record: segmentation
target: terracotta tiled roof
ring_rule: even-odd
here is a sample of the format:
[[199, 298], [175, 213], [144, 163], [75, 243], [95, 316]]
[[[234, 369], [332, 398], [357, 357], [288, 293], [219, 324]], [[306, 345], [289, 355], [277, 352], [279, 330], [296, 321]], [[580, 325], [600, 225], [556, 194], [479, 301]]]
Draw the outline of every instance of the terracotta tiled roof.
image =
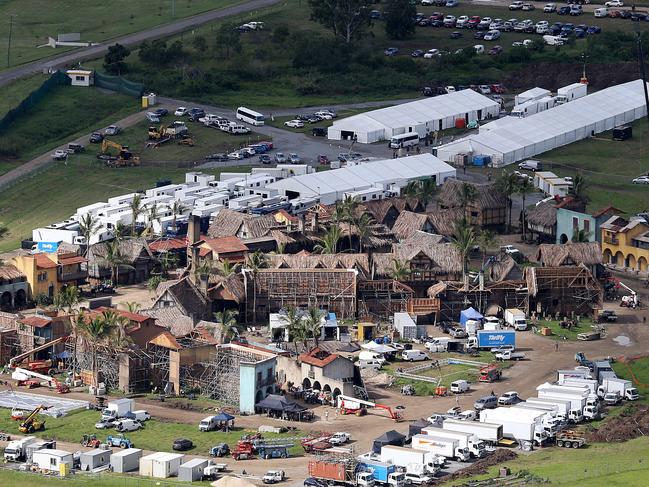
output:
[[5, 265], [0, 267], [0, 279], [12, 280], [20, 278], [26, 276], [22, 272], [17, 269], [14, 265]]
[[314, 348], [311, 352], [302, 354], [299, 356], [299, 360], [304, 363], [315, 366], [320, 367], [324, 367], [338, 358], [340, 357], [336, 354], [328, 354], [328, 352], [324, 351], [319, 348]]
[[62, 265], [72, 265], [87, 262], [87, 259], [81, 256], [71, 256], [63, 258], [59, 257], [59, 263]]
[[594, 213], [591, 215], [595, 218], [597, 218], [609, 212], [612, 212], [617, 214], [625, 212], [615, 207], [609, 205], [609, 206], [605, 207]]
[[29, 326], [33, 328], [42, 328], [51, 324], [51, 319], [43, 317], [32, 315], [33, 316], [28, 316], [19, 320], [19, 323]]
[[162, 252], [172, 250], [179, 250], [187, 248], [188, 244], [186, 238], [171, 238], [165, 239], [157, 240], [149, 244], [149, 247], [152, 252]]
[[46, 254], [42, 253], [38, 253], [33, 255], [36, 262], [37, 267], [43, 269], [51, 269], [57, 267], [57, 263], [48, 258]]
[[248, 251], [248, 247], [237, 237], [233, 236], [227, 236], [229, 237], [224, 237], [212, 239], [208, 239], [204, 241], [204, 245], [206, 245], [213, 251], [219, 254], [227, 253], [242, 252]]

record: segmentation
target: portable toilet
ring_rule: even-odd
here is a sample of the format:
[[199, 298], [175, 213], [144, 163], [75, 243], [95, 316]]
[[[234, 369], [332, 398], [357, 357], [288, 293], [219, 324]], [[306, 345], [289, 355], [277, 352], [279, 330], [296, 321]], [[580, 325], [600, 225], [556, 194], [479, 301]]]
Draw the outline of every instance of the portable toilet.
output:
[[154, 93], [149, 93], [148, 96], [148, 106], [152, 106], [157, 104], [157, 95]]
[[130, 448], [115, 453], [110, 456], [110, 464], [114, 472], [119, 473], [125, 473], [139, 469], [138, 468], [140, 459], [142, 456], [142, 449]]
[[90, 451], [84, 452], [80, 455], [80, 469], [83, 471], [91, 471], [97, 468], [109, 465], [112, 451], [110, 450], [95, 449]]
[[208, 466], [209, 460], [205, 459], [197, 458], [189, 461], [180, 465], [178, 472], [178, 480], [183, 481], [188, 481], [190, 482], [203, 480], [202, 479], [204, 468]]

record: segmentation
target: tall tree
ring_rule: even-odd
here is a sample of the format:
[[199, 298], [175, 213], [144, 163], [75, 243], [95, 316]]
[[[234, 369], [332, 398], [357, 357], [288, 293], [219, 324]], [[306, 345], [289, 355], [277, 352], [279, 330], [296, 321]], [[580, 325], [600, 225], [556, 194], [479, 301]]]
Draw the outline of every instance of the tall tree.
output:
[[577, 174], [573, 180], [572, 186], [570, 190], [570, 194], [571, 194], [577, 199], [587, 202], [586, 192], [587, 184], [586, 180], [581, 174]]
[[391, 278], [399, 282], [403, 281], [407, 279], [411, 273], [409, 262], [403, 262], [394, 258], [392, 265], [392, 268], [388, 271]]
[[573, 235], [571, 241], [574, 243], [583, 243], [590, 242], [590, 237], [592, 236], [592, 232], [586, 231], [585, 229], [581, 229], [578, 231], [573, 233]]
[[302, 318], [299, 314], [296, 309], [292, 307], [288, 307], [286, 311], [286, 319], [289, 335], [293, 340], [294, 345], [296, 354], [299, 354], [298, 347], [298, 342], [303, 341], [306, 334], [305, 329]]
[[452, 238], [452, 245], [458, 250], [461, 255], [463, 266], [463, 277], [466, 276], [468, 265], [468, 257], [476, 242], [475, 234], [473, 228], [469, 225], [459, 222], [456, 226], [455, 234]]
[[512, 221], [512, 209], [513, 205], [512, 196], [516, 193], [518, 185], [518, 178], [516, 174], [504, 171], [502, 175], [496, 180], [496, 190], [500, 191], [507, 199], [507, 212], [508, 216], [507, 221], [508, 232], [511, 231]]
[[79, 331], [89, 343], [92, 357], [92, 366], [93, 385], [97, 387], [97, 364], [98, 348], [102, 345], [106, 344], [115, 332], [115, 322], [106, 316], [106, 311], [100, 315], [90, 318], [83, 315], [80, 321], [78, 319], [77, 328]]
[[423, 205], [425, 210], [428, 205], [434, 198], [437, 192], [438, 188], [436, 181], [431, 178], [424, 180], [414, 180], [409, 182], [403, 190], [403, 195], [408, 198], [418, 199]]
[[482, 249], [483, 253], [483, 264], [486, 260], [487, 253], [489, 248], [494, 248], [497, 244], [498, 240], [495, 232], [491, 230], [483, 230], [480, 234], [479, 239], [480, 245]]
[[348, 228], [348, 232], [349, 246], [350, 251], [354, 250], [353, 249], [352, 240], [352, 227], [356, 219], [356, 215], [360, 204], [358, 198], [350, 196], [346, 196], [341, 203], [343, 210], [344, 220], [347, 224]]
[[133, 238], [136, 234], [137, 218], [143, 213], [144, 209], [142, 205], [142, 196], [138, 192], [133, 198], [129, 205], [131, 212], [132, 216], [131, 231], [131, 235]]
[[216, 34], [216, 46], [224, 55], [226, 59], [230, 59], [231, 53], [241, 51], [242, 46], [240, 34], [237, 30], [236, 25], [232, 23], [224, 23], [219, 28]]
[[304, 324], [308, 338], [314, 338], [315, 347], [318, 347], [322, 327], [321, 320], [324, 315], [323, 311], [315, 307], [310, 307], [306, 318]]
[[155, 222], [160, 222], [160, 215], [158, 211], [158, 208], [156, 204], [153, 204], [147, 208], [146, 215], [147, 220], [146, 225], [144, 232], [149, 236], [154, 236], [154, 226]]
[[252, 276], [253, 296], [253, 322], [257, 324], [257, 310], [256, 306], [257, 290], [257, 278], [259, 270], [268, 267], [268, 259], [265, 254], [258, 250], [253, 253], [248, 255], [247, 260], [247, 266]]
[[531, 179], [525, 178], [520, 180], [517, 186], [517, 193], [521, 195], [522, 201], [521, 214], [522, 212], [522, 234], [523, 240], [525, 240], [526, 234], [526, 199], [527, 195], [531, 194], [535, 189], [534, 185]]
[[363, 213], [355, 222], [356, 231], [358, 236], [359, 242], [359, 252], [362, 253], [363, 249], [364, 242], [369, 238], [372, 233], [373, 220], [371, 216], [365, 213]]
[[335, 38], [341, 40], [346, 44], [350, 44], [356, 39], [361, 38], [366, 29], [370, 24], [370, 19], [369, 15], [371, 2], [370, 0], [309, 0], [309, 4], [311, 8], [311, 20], [319, 23], [332, 32]]
[[227, 278], [239, 271], [241, 265], [237, 263], [233, 263], [228, 260], [225, 260], [220, 262], [217, 266], [217, 270], [220, 275]]
[[389, 0], [386, 7], [387, 12], [385, 20], [385, 30], [387, 35], [390, 39], [401, 40], [411, 37], [415, 32], [415, 24], [414, 19], [417, 14], [415, 4], [408, 0]]
[[328, 229], [326, 233], [322, 238], [320, 243], [314, 246], [314, 250], [316, 253], [327, 254], [333, 254], [337, 253], [337, 247], [338, 243], [342, 236], [342, 232], [338, 224], [334, 223]]
[[128, 312], [133, 313], [137, 313], [139, 312], [141, 308], [141, 304], [137, 302], [133, 301], [129, 302], [122, 303]]
[[108, 47], [108, 51], [104, 57], [104, 61], [103, 66], [106, 71], [111, 74], [118, 75], [118, 76], [127, 71], [127, 66], [124, 61], [130, 54], [130, 50], [126, 47], [118, 43]]
[[68, 313], [71, 314], [74, 307], [81, 302], [81, 297], [79, 289], [75, 286], [65, 286], [60, 290], [54, 298], [54, 305], [56, 309], [63, 309], [67, 308]]
[[187, 206], [183, 204], [180, 200], [174, 200], [173, 204], [168, 207], [172, 214], [172, 226], [175, 230], [176, 226], [177, 218], [180, 214], [181, 215], [187, 211]]
[[87, 256], [90, 244], [90, 240], [100, 227], [100, 221], [90, 213], [85, 213], [79, 221], [79, 230], [85, 239], [85, 245], [84, 256]]
[[110, 267], [111, 271], [111, 280], [116, 287], [119, 276], [119, 267], [124, 264], [124, 259], [121, 251], [119, 242], [117, 240], [113, 240], [105, 244], [106, 248], [106, 252], [103, 258], [106, 264]]
[[238, 311], [229, 309], [227, 309], [221, 312], [216, 312], [214, 315], [215, 320], [220, 326], [221, 335], [224, 340], [239, 339], [239, 331], [237, 327], [237, 323]]

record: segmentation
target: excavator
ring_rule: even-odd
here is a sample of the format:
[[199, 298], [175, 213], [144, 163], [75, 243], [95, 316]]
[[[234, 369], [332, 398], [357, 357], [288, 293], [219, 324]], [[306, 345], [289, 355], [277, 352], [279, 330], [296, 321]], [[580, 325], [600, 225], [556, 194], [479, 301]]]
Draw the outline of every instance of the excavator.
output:
[[[116, 143], [107, 139], [103, 139], [101, 146], [101, 153], [97, 157], [105, 161], [107, 166], [113, 167], [140, 166], [140, 158], [132, 153], [127, 146]], [[111, 148], [118, 150], [118, 156], [109, 155], [109, 149]]]
[[397, 410], [394, 410], [388, 406], [344, 395], [338, 395], [337, 400], [338, 408], [341, 415], [349, 415], [364, 416], [367, 412], [367, 408], [374, 408], [384, 410], [388, 413], [390, 418], [395, 421], [401, 421], [403, 418], [401, 412]]
[[45, 429], [45, 420], [41, 420], [37, 419], [37, 415], [42, 411], [51, 408], [48, 406], [40, 405], [35, 408], [25, 420], [19, 426], [19, 430], [21, 433], [28, 434], [32, 433], [36, 431], [41, 431]]

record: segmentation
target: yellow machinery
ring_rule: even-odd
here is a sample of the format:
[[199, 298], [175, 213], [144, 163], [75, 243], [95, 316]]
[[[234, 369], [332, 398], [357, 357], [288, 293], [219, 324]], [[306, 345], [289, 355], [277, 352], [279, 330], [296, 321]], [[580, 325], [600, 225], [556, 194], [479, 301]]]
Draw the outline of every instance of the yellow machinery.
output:
[[40, 431], [45, 429], [45, 420], [41, 420], [37, 419], [37, 415], [43, 410], [48, 410], [50, 406], [38, 405], [30, 414], [19, 426], [19, 431], [22, 433], [28, 434], [32, 433], [36, 431]]
[[185, 136], [180, 140], [178, 141], [178, 145], [185, 146], [193, 147], [195, 145], [193, 137]]
[[[113, 167], [138, 166], [140, 165], [140, 159], [131, 152], [128, 147], [111, 141], [107, 139], [103, 139], [101, 146], [101, 153], [98, 157], [106, 161], [106, 165]], [[108, 153], [110, 148], [118, 150], [118, 156], [113, 156]]]
[[161, 127], [150, 126], [148, 129], [148, 136], [149, 140], [159, 140], [167, 137], [166, 132], [167, 127], [163, 125], [159, 126]]

